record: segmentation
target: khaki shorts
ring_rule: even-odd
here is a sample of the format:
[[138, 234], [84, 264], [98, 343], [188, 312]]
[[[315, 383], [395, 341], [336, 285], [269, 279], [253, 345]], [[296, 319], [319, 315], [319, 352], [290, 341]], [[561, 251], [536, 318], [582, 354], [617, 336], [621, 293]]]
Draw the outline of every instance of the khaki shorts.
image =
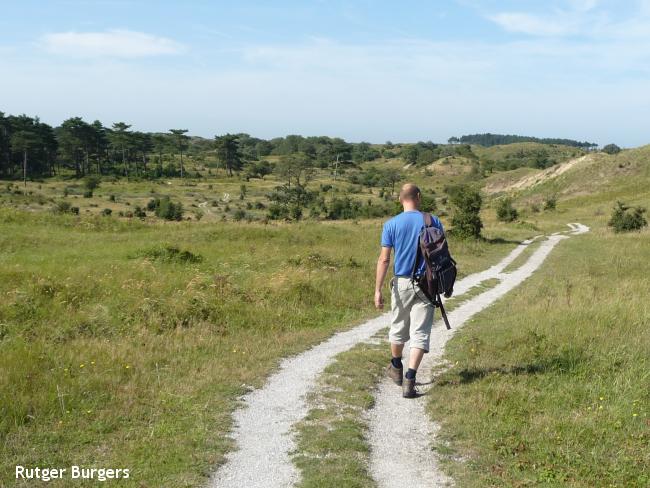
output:
[[404, 344], [410, 340], [410, 346], [429, 352], [430, 337], [434, 316], [434, 307], [426, 298], [416, 285], [414, 286], [410, 278], [398, 277], [393, 277], [390, 282], [391, 292], [391, 325], [389, 333], [389, 341], [393, 344]]

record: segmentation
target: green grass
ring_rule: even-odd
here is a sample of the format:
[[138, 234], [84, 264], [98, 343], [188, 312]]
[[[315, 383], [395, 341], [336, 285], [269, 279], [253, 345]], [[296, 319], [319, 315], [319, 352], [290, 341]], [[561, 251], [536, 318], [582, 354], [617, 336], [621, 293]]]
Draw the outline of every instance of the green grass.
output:
[[[376, 344], [364, 343], [338, 355], [319, 378], [317, 388], [307, 399], [312, 406], [306, 418], [296, 425], [297, 444], [294, 462], [301, 472], [300, 487], [311, 488], [332, 486], [359, 487], [372, 487], [376, 486], [368, 471], [369, 449], [366, 439], [368, 425], [363, 414], [374, 405], [372, 386], [376, 384], [383, 373], [389, 356], [386, 340]], [[383, 330], [378, 336], [384, 337], [387, 332]]]
[[[281, 357], [300, 351], [360, 318], [375, 314], [371, 306], [372, 274], [380, 225], [374, 224], [267, 226], [252, 224], [144, 224], [111, 220], [35, 215], [4, 211], [0, 220], [0, 292], [4, 298], [0, 305], [0, 479], [10, 481], [14, 464], [67, 466], [70, 462], [131, 467], [132, 477], [142, 486], [183, 486], [200, 484], [231, 446], [224, 434], [231, 428], [230, 414], [246, 385], [260, 386]], [[172, 245], [202, 258], [199, 262], [151, 259], [150, 249]], [[292, 260], [307, 255], [324, 257], [328, 264], [293, 265]]]
[[[448, 345], [446, 359], [455, 366], [437, 378], [429, 406], [432, 417], [442, 423], [441, 438], [450, 454], [447, 467], [460, 486], [557, 486], [590, 487], [603, 486], [640, 487], [649, 484], [650, 458], [647, 450], [650, 409], [650, 381], [648, 355], [650, 348], [647, 266], [650, 250], [647, 245], [648, 233], [615, 236], [605, 230], [596, 229], [594, 233], [564, 241], [538, 272], [504, 300], [475, 317]], [[625, 248], [625, 258], [618, 253]]]
[[[259, 387], [281, 358], [300, 351], [374, 313], [371, 305], [380, 221], [274, 224], [221, 222], [250, 202], [266, 202], [266, 193], [280, 182], [274, 178], [249, 183], [215, 174], [183, 181], [105, 181], [90, 199], [82, 198], [80, 183], [62, 178], [28, 183], [28, 189], [0, 186], [0, 206], [0, 227], [0, 486], [13, 484], [13, 465], [84, 465], [129, 467], [137, 486], [200, 486], [232, 446], [226, 435], [232, 427], [231, 415], [239, 397], [249, 386]], [[621, 174], [610, 188], [600, 183], [579, 196], [562, 192], [557, 211], [524, 216], [529, 221], [510, 225], [496, 222], [492, 208], [484, 211], [485, 241], [450, 241], [462, 277], [492, 265], [524, 238], [565, 229], [565, 222], [579, 221], [602, 227], [613, 199], [624, 197], [628, 203], [644, 203], [642, 178], [626, 188], [625, 175], [645, 175], [643, 167], [625, 151], [616, 161]], [[123, 212], [145, 204], [153, 196], [166, 194], [182, 202], [193, 220], [177, 223], [97, 216], [104, 207]], [[590, 248], [572, 252], [589, 271], [607, 265], [593, 257], [624, 247], [636, 265], [630, 279], [640, 280], [646, 255], [636, 236], [621, 236], [617, 242], [605, 232], [610, 249]], [[355, 422], [341, 425], [340, 436], [330, 444], [304, 437], [305, 452], [318, 453], [362, 432]], [[566, 319], [614, 317], [624, 302], [608, 303], [578, 310]], [[629, 361], [648, 338], [628, 334], [631, 342], [615, 348], [616, 360]], [[368, 480], [362, 468], [363, 443], [355, 443], [347, 474]], [[49, 208], [64, 197], [80, 208], [81, 216], [51, 215]], [[305, 455], [300, 462], [309, 479], [325, 481], [314, 456]], [[625, 288], [637, 313], [631, 324], [647, 324], [637, 290]], [[582, 323], [578, 339], [588, 346], [605, 340]], [[568, 347], [570, 338], [544, 333], [547, 349]], [[438, 189], [445, 181], [417, 170], [417, 183]], [[369, 368], [361, 384], [373, 384], [374, 351], [363, 349]], [[648, 380], [638, 369], [621, 379], [637, 388]], [[367, 406], [367, 395], [358, 396], [352, 390], [335, 400], [359, 402]], [[519, 394], [530, 397], [540, 385], [525, 378]], [[543, 188], [518, 197], [518, 204], [560, 187]], [[196, 222], [199, 202], [220, 202]], [[477, 400], [464, 392], [453, 404], [460, 410]], [[522, 332], [519, 322], [508, 322], [499, 334]], [[365, 189], [353, 198], [379, 200], [376, 190]], [[469, 469], [455, 467], [461, 478], [478, 482]], [[515, 309], [526, 321], [528, 311], [522, 298]], [[572, 282], [571, 290], [582, 290], [590, 281]], [[248, 185], [245, 200], [238, 200], [240, 184]], [[548, 313], [538, 327], [549, 327], [553, 316]], [[493, 359], [518, 351], [516, 343]], [[596, 237], [568, 240], [571, 247]], [[231, 194], [230, 210], [225, 211], [224, 193]], [[544, 283], [536, 282], [543, 291], [540, 300], [549, 300]], [[324, 171], [314, 185], [332, 180]], [[575, 434], [575, 439], [591, 439], [589, 431]], [[455, 389], [452, 370], [445, 390]], [[468, 455], [449, 435], [454, 450]], [[551, 257], [563, 256], [564, 241]], [[338, 181], [341, 196], [350, 184]], [[564, 274], [567, 262], [552, 268]], [[322, 466], [335, 473], [336, 463]], [[622, 455], [640, 461], [626, 450]], [[536, 451], [534, 459], [546, 459]]]
[[[236, 398], [250, 386], [260, 386], [282, 357], [298, 352], [376, 312], [372, 307], [374, 269], [379, 249], [380, 221], [283, 224], [212, 222], [166, 222], [63, 215], [2, 209], [0, 213], [0, 388], [0, 481], [12, 484], [14, 464], [67, 466], [72, 463], [130, 468], [137, 486], [200, 486], [232, 445], [225, 435], [231, 428], [231, 413], [237, 405]], [[515, 246], [509, 238], [492, 242], [450, 242], [465, 274], [486, 268]], [[65, 486], [65, 482], [51, 481], [51, 486]]]

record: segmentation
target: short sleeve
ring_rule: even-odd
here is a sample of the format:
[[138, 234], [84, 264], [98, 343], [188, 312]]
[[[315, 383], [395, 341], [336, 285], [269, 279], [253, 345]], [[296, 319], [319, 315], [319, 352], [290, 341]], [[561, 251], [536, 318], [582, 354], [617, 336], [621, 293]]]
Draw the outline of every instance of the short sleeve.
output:
[[389, 222], [386, 222], [383, 227], [381, 239], [381, 247], [387, 247], [394, 248], [394, 243], [393, 226], [391, 226]]

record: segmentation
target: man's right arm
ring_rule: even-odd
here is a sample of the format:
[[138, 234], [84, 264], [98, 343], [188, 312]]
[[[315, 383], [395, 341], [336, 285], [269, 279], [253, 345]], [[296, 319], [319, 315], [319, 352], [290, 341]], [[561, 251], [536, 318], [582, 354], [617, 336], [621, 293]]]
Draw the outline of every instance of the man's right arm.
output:
[[376, 273], [376, 281], [374, 302], [377, 309], [383, 309], [384, 303], [382, 291], [383, 284], [390, 264], [391, 247], [382, 247], [377, 264]]

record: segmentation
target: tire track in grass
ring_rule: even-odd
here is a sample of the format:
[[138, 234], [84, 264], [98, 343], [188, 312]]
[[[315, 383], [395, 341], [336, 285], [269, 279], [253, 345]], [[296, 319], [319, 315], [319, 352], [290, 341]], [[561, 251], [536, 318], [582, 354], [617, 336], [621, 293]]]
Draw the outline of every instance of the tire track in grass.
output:
[[[429, 419], [425, 411], [425, 398], [405, 399], [401, 397], [401, 390], [386, 378], [378, 388], [374, 407], [370, 414], [370, 442], [371, 446], [370, 471], [379, 488], [412, 486], [426, 487], [450, 486], [454, 482], [441, 471], [431, 445], [439, 426]], [[435, 323], [431, 338], [430, 353], [426, 355], [419, 369], [419, 379], [430, 378], [432, 368], [440, 364], [445, 344], [470, 318], [490, 305], [520, 284], [539, 268], [555, 246], [568, 235], [556, 234], [548, 237], [521, 267], [511, 273], [502, 273], [505, 268], [493, 267], [491, 278], [498, 278], [502, 281], [492, 288], [464, 302], [448, 314], [452, 327], [451, 334], [446, 333], [440, 319]], [[571, 235], [583, 234], [589, 230], [585, 225], [569, 224]], [[420, 392], [425, 396], [430, 384], [419, 385]], [[523, 252], [523, 247], [516, 257]]]
[[[284, 359], [275, 373], [270, 376], [262, 388], [249, 392], [241, 398], [242, 407], [233, 413], [235, 427], [231, 435], [238, 448], [226, 456], [226, 461], [216, 472], [208, 484], [211, 488], [245, 487], [249, 488], [292, 487], [299, 479], [299, 473], [291, 461], [290, 453], [295, 449], [295, 440], [292, 434], [292, 426], [305, 417], [309, 409], [305, 396], [314, 386], [318, 376], [336, 355], [351, 348], [357, 344], [369, 340], [375, 333], [389, 325], [389, 314], [383, 314], [352, 329], [335, 334], [327, 340], [296, 356]], [[522, 243], [500, 262], [483, 272], [472, 274], [459, 281], [456, 286], [456, 296], [463, 293], [484, 281], [498, 276], [533, 240]]]

